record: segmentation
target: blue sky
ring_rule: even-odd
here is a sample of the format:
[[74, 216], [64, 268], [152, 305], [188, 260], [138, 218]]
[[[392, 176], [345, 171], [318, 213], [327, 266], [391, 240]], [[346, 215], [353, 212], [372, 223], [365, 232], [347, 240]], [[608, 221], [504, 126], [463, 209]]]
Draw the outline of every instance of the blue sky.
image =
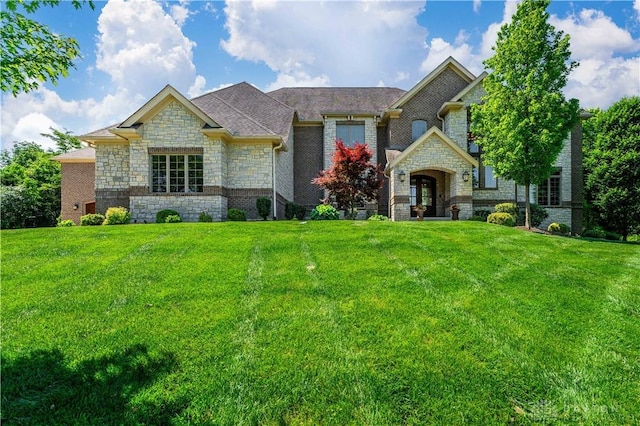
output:
[[[80, 134], [122, 121], [168, 83], [190, 97], [246, 80], [265, 92], [287, 86], [388, 86], [409, 89], [448, 56], [452, 56], [477, 75], [483, 71], [482, 61], [490, 56], [499, 26], [509, 21], [518, 2], [477, 0], [473, 1], [287, 1], [238, 1], [216, 2], [195, 1], [111, 0], [107, 2], [97, 1], [95, 9], [76, 10], [66, 1], [56, 8], [41, 8], [33, 17], [57, 32], [77, 38], [83, 55], [68, 77], [54, 86], [47, 83], [39, 91], [17, 96], [2, 94], [1, 136], [3, 149], [15, 141], [32, 140], [46, 144], [46, 140], [38, 135], [50, 126]], [[553, 26], [571, 35], [573, 58], [582, 64], [571, 75], [566, 91], [567, 96], [578, 98], [583, 107], [607, 107], [623, 96], [640, 95], [640, 1], [556, 1], [548, 7]]]

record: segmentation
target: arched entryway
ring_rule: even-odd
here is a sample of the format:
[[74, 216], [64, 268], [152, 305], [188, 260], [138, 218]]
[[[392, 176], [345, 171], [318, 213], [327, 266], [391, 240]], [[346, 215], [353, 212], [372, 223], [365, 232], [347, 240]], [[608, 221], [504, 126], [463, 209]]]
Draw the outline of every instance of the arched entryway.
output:
[[426, 208], [424, 216], [431, 217], [436, 216], [436, 180], [434, 177], [425, 175], [417, 174], [410, 177], [410, 210], [411, 217], [416, 217], [417, 213], [414, 209], [415, 205], [422, 204]]

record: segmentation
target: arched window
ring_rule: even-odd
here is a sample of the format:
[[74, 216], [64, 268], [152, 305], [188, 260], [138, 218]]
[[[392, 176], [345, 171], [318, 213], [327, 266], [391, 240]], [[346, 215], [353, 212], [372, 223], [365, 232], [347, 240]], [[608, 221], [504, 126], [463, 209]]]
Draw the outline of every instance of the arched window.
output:
[[416, 140], [427, 131], [427, 121], [425, 120], [418, 119], [412, 121], [412, 142]]

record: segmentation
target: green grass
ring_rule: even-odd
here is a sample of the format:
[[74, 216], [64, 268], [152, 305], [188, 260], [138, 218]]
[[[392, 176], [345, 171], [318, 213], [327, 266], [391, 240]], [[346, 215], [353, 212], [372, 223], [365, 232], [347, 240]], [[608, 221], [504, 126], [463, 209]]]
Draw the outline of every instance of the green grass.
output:
[[3, 231], [1, 235], [2, 285], [2, 420], [8, 424], [363, 424], [640, 424], [640, 246], [541, 235], [478, 222], [272, 222], [142, 225]]

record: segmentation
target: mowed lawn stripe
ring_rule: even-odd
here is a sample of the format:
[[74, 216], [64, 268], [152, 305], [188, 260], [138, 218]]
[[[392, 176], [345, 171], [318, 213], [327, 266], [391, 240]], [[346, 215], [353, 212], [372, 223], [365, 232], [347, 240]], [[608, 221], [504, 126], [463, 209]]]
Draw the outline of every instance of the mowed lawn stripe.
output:
[[200, 424], [499, 424], [509, 423], [638, 424], [640, 396], [639, 246], [544, 236], [487, 224], [467, 222], [293, 222], [140, 225], [2, 232], [2, 417], [19, 423]]

